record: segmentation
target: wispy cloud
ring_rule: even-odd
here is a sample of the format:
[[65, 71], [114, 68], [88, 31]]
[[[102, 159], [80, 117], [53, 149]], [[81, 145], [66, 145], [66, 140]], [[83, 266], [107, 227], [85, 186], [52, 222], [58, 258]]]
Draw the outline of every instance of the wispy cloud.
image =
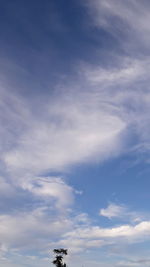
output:
[[[93, 23], [96, 27], [104, 28], [111, 32], [111, 34], [114, 34], [116, 38], [121, 39], [124, 35], [124, 42], [123, 46], [125, 49], [125, 44], [129, 52], [129, 44], [133, 44], [130, 48], [142, 45], [147, 46], [149, 43], [149, 34], [150, 30], [149, 23], [149, 14], [150, 6], [148, 1], [130, 1], [122, 2], [107, 0], [101, 0], [103, 1], [96, 0], [92, 1], [86, 0], [88, 1], [83, 1], [84, 5], [88, 7]], [[113, 20], [116, 23], [112, 23]]]
[[[77, 100], [74, 99], [74, 94], [70, 93], [70, 99], [63, 98], [62, 100], [53, 99], [55, 101], [45, 108], [45, 114], [41, 118], [34, 113], [31, 113], [30, 106], [26, 106], [27, 110], [20, 123], [16, 119], [12, 120], [13, 133], [8, 129], [6, 124], [4, 138], [10, 136], [12, 145], [3, 149], [2, 158], [4, 163], [11, 172], [22, 172], [38, 174], [46, 171], [47, 170], [57, 170], [62, 169], [70, 165], [77, 163], [91, 160], [93, 156], [101, 158], [109, 157], [111, 155], [116, 152], [121, 144], [119, 136], [126, 125], [123, 120], [114, 114], [111, 114], [110, 111], [96, 104], [95, 99], [89, 99], [90, 95], [83, 95], [78, 92]], [[19, 110], [14, 111], [14, 104], [10, 102], [10, 113], [14, 118], [16, 113], [22, 113], [22, 106], [21, 108], [15, 107]]]
[[110, 203], [107, 208], [105, 208], [101, 209], [99, 214], [102, 216], [109, 218], [107, 219], [111, 219], [116, 218], [121, 219], [125, 221], [129, 221], [134, 222], [142, 221], [144, 217], [144, 214], [140, 214], [140, 213], [133, 211], [132, 211], [124, 205], [118, 205], [114, 203]]

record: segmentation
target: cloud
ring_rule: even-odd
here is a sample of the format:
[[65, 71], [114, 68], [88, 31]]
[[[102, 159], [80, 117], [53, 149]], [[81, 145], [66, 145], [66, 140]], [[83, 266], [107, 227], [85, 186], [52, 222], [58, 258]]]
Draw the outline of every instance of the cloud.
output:
[[[23, 176], [23, 173], [38, 176], [49, 171], [63, 171], [71, 166], [82, 162], [103, 161], [111, 157], [116, 156], [125, 151], [125, 145], [132, 134], [136, 133], [139, 137], [141, 143], [149, 143], [149, 95], [147, 85], [149, 80], [148, 75], [150, 67], [149, 60], [135, 60], [122, 58], [122, 64], [109, 68], [103, 67], [99, 65], [92, 67], [88, 64], [84, 64], [77, 69], [83, 74], [78, 76], [78, 81], [69, 80], [67, 84], [58, 85], [57, 93], [51, 97], [47, 95], [47, 100], [41, 103], [36, 113], [36, 100], [33, 102], [27, 101], [18, 94], [12, 96], [9, 90], [6, 89], [1, 91], [1, 111], [1, 120], [4, 125], [1, 129], [1, 161], [9, 173], [13, 173], [15, 177]], [[142, 91], [139, 87], [139, 82], [141, 86], [146, 83]], [[9, 117], [12, 121], [9, 125]], [[144, 147], [148, 149], [148, 145]]]
[[88, 250], [88, 249], [99, 248], [106, 245], [105, 241], [101, 240], [94, 239], [92, 240], [76, 238], [72, 239], [71, 238], [69, 239], [65, 239], [58, 242], [58, 246], [61, 246], [69, 248], [69, 249], [73, 255], [78, 253], [81, 252]]
[[111, 219], [116, 218], [121, 219], [125, 221], [138, 222], [143, 220], [144, 216], [144, 214], [136, 213], [138, 212], [131, 211], [124, 205], [117, 205], [113, 203], [110, 203], [107, 208], [100, 209], [100, 215], [109, 218], [107, 219]]
[[[4, 147], [3, 149], [1, 158], [8, 170], [14, 173], [34, 173], [34, 175], [50, 170], [61, 170], [71, 165], [91, 160], [93, 158], [104, 159], [114, 154], [119, 151], [121, 147], [120, 136], [123, 130], [126, 126], [124, 121], [119, 116], [110, 113], [110, 110], [105, 110], [99, 106], [95, 105], [95, 100], [91, 101], [87, 95], [78, 93], [77, 99], [74, 98], [74, 94], [70, 93], [70, 98], [69, 100], [64, 97], [60, 100], [56, 99], [44, 108], [44, 116], [42, 111], [37, 118], [36, 113], [32, 113], [30, 106], [26, 106], [27, 112], [22, 111], [22, 107], [15, 106], [15, 101], [10, 97], [10, 106], [4, 119], [6, 124], [5, 131], [2, 139], [8, 136], [10, 140], [11, 146]], [[12, 119], [11, 126], [13, 129], [13, 135], [7, 126], [7, 120], [10, 112]], [[16, 117], [18, 113], [22, 115], [20, 123]], [[19, 128], [15, 126], [19, 124]], [[23, 108], [25, 105], [23, 102]]]
[[120, 217], [124, 216], [126, 212], [126, 208], [122, 206], [114, 204], [109, 204], [107, 208], [105, 209], [101, 209], [100, 211], [100, 215], [106, 217], [108, 217], [110, 219], [114, 217]]
[[[144, 0], [145, 1], [131, 1], [119, 2], [116, 0], [112, 2], [111, 0], [101, 0], [103, 1], [96, 0], [92, 1], [88, 0], [83, 2], [84, 6], [88, 7], [91, 18], [94, 25], [100, 28], [104, 28], [109, 31], [117, 38], [122, 41], [124, 35], [124, 43], [129, 50], [128, 44], [132, 42], [133, 47], [138, 46], [141, 44], [148, 46], [150, 40], [149, 37], [150, 28], [148, 23], [150, 6], [148, 2]], [[131, 45], [129, 49], [132, 49]], [[116, 23], [111, 23], [114, 21]]]
[[[87, 251], [102, 247], [109, 247], [117, 245], [137, 243], [145, 240], [149, 240], [150, 226], [150, 221], [143, 221], [135, 225], [122, 225], [110, 228], [103, 228], [99, 226], [92, 226], [88, 219], [86, 214], [80, 214], [68, 219], [61, 214], [55, 214], [51, 213], [51, 207], [50, 209], [46, 206], [41, 206], [40, 208], [32, 209], [32, 210], [16, 212], [9, 215], [0, 215], [0, 224], [1, 250], [2, 252], [0, 261], [7, 262], [7, 255], [10, 254], [10, 260], [13, 260], [19, 252], [21, 259], [23, 251], [25, 257], [32, 251], [39, 251], [40, 255], [40, 261], [39, 266], [42, 266], [48, 250], [56, 246], [57, 247], [61, 246], [69, 248], [69, 254], [72, 259], [84, 251]], [[23, 259], [34, 266], [38, 259], [33, 255], [31, 259]], [[122, 263], [117, 262], [116, 266]], [[82, 220], [82, 226], [80, 223]]]
[[52, 199], [55, 200], [55, 205], [57, 209], [63, 210], [72, 205], [74, 200], [74, 194], [75, 192], [72, 187], [66, 184], [61, 178], [55, 177], [35, 177], [33, 180], [33, 178], [30, 180], [25, 180], [22, 185], [23, 190], [27, 190], [33, 194], [41, 199], [47, 200], [51, 202]]
[[0, 225], [1, 223], [0, 231], [1, 245], [9, 250], [14, 249], [21, 251], [32, 251], [30, 250], [43, 251], [49, 249], [51, 243], [53, 238], [57, 238], [63, 233], [71, 227], [72, 223], [69, 219], [58, 215], [56, 216], [53, 215], [49, 216], [50, 211], [47, 206], [38, 208], [32, 210], [16, 212], [13, 214], [4, 215], [0, 215]]
[[117, 266], [120, 267], [129, 267], [127, 266], [132, 267], [133, 266], [138, 267], [139, 266], [140, 267], [142, 263], [143, 264], [145, 265], [143, 266], [149, 266], [150, 260], [148, 259], [140, 259], [136, 260], [130, 260], [122, 261], [118, 262]]
[[98, 226], [94, 226], [76, 227], [76, 229], [63, 235], [63, 236], [62, 240], [58, 242], [58, 245], [68, 245], [73, 253], [77, 253], [80, 252], [85, 251], [89, 248], [96, 247], [94, 248], [107, 247], [113, 247], [117, 245], [121, 246], [125, 244], [128, 245], [137, 243], [142, 242], [146, 240], [149, 240], [150, 226], [150, 221], [143, 221], [133, 226], [128, 224], [117, 226], [110, 228], [103, 228]]
[[[142, 80], [144, 74], [144, 79], [148, 76], [149, 62], [148, 60], [143, 60], [124, 58], [122, 56], [122, 62], [120, 62], [120, 66], [115, 66], [110, 68], [106, 68], [99, 66], [95, 67], [95, 68], [88, 66], [89, 65], [83, 67], [83, 72], [88, 82], [89, 82], [93, 85], [100, 85], [104, 87], [108, 87], [121, 84], [123, 86], [128, 86], [128, 84], [133, 82]], [[145, 64], [148, 68], [148, 69], [145, 69]]]
[[[150, 131], [149, 122], [149, 115], [150, 109], [149, 98], [150, 100], [149, 91], [149, 74], [150, 64], [149, 60], [142, 59], [138, 60], [130, 59], [122, 57], [122, 62], [119, 62], [119, 66], [115, 66], [110, 68], [98, 66], [94, 67], [88, 65], [84, 66], [85, 76], [88, 82], [87, 83], [92, 87], [93, 93], [97, 95], [97, 99], [101, 99], [101, 104], [103, 105], [103, 109], [114, 114], [120, 118], [125, 122], [126, 126], [123, 131], [125, 133], [122, 140], [127, 140], [130, 135], [136, 135], [138, 138], [137, 142], [141, 150], [147, 152], [149, 151], [149, 135]], [[135, 149], [137, 144], [132, 144]]]
[[[117, 237], [126, 238], [132, 241], [132, 240], [140, 238], [144, 238], [149, 234], [150, 230], [150, 221], [143, 221], [133, 226], [131, 225], [122, 225], [117, 227], [109, 228], [101, 228], [97, 226], [95, 226], [85, 229], [77, 229], [76, 234], [80, 236], [80, 238], [119, 238]], [[66, 235], [67, 236], [75, 237], [75, 232], [71, 232]]]

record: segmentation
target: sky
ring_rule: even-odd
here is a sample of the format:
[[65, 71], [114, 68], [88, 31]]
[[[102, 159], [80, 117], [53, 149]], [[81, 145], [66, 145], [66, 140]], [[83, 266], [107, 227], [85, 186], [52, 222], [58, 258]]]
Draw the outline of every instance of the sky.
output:
[[150, 267], [149, 249], [150, 243], [150, 182], [149, 178], [150, 168], [150, 75], [150, 2], [146, 0], [43, 0], [0, 0], [0, 267], [52, 267], [53, 253], [54, 248], [68, 248], [68, 255], [64, 258], [69, 267]]

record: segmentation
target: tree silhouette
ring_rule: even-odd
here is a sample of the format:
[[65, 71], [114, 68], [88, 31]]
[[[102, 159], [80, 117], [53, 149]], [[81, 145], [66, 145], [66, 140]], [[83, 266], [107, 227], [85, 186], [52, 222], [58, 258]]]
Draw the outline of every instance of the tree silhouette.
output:
[[54, 249], [53, 251], [55, 255], [56, 253], [55, 258], [52, 263], [55, 265], [57, 266], [55, 267], [66, 267], [66, 265], [67, 264], [63, 263], [63, 256], [68, 254], [67, 249], [59, 248], [61, 249]]

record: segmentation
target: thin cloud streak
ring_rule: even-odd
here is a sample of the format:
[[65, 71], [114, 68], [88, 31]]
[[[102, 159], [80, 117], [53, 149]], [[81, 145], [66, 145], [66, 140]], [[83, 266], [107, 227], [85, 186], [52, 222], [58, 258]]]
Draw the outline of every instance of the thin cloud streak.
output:
[[114, 203], [110, 203], [106, 208], [100, 209], [99, 215], [102, 216], [103, 216], [109, 219], [114, 219], [112, 218], [120, 219], [126, 221], [132, 222], [132, 223], [136, 222], [140, 222], [141, 221], [145, 218], [147, 217], [146, 214], [139, 213], [134, 211], [132, 211], [127, 207], [124, 205], [118, 205]]
[[[83, 5], [87, 7], [89, 11], [91, 18], [91, 22], [95, 26], [99, 28], [103, 28], [111, 32], [114, 36], [122, 41], [122, 46], [125, 50], [134, 49], [139, 46], [141, 50], [141, 46], [148, 47], [150, 39], [149, 38], [150, 27], [149, 26], [149, 14], [150, 6], [148, 1], [130, 1], [122, 2], [107, 0], [95, 0], [91, 2], [90, 0], [83, 0]], [[113, 19], [116, 23], [112, 23]], [[122, 40], [123, 36], [125, 38]]]

